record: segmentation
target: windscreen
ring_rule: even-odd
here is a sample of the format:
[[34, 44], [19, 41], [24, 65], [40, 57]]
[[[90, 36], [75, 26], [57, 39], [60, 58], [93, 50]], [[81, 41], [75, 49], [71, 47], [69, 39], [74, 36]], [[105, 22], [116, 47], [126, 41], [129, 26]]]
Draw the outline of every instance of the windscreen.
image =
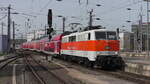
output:
[[95, 32], [96, 40], [106, 40], [106, 32]]
[[101, 32], [97, 31], [99, 32], [95, 32], [96, 40], [117, 40], [116, 32]]
[[117, 40], [116, 32], [107, 32], [107, 39], [110, 40]]

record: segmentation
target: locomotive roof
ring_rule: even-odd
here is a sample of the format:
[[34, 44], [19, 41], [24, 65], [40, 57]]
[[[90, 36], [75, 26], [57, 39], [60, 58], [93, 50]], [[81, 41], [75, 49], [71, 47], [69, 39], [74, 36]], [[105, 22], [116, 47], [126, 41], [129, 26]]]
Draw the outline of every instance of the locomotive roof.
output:
[[93, 29], [95, 30], [90, 30], [81, 32], [77, 32], [69, 34], [70, 35], [66, 35], [63, 37], [70, 36], [82, 33], [87, 33], [97, 31], [107, 31], [112, 32], [110, 31], [115, 32], [117, 31], [114, 31], [106, 29]]

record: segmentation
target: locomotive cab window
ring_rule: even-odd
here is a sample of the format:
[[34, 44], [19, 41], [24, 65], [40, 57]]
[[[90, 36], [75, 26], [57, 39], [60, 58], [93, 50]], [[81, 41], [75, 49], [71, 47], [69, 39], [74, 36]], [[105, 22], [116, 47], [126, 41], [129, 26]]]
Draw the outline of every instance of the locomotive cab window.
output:
[[102, 40], [106, 39], [106, 32], [95, 32], [96, 41], [97, 40]]
[[117, 40], [117, 37], [116, 32], [107, 32], [107, 39], [110, 40]]
[[116, 32], [95, 32], [96, 41], [97, 40], [105, 40], [103, 39], [110, 40], [117, 40], [117, 37]]

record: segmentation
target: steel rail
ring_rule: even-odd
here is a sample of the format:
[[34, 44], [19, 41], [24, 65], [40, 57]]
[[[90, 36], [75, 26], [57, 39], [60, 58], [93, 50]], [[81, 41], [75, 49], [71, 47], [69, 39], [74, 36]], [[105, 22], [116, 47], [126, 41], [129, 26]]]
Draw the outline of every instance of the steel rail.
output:
[[26, 61], [25, 59], [27, 65], [33, 74], [36, 78], [38, 80], [40, 80], [38, 81], [42, 84], [46, 84], [46, 83], [42, 78], [41, 76], [40, 78], [40, 76], [36, 71], [27, 58], [28, 57], [25, 57]]
[[[144, 84], [150, 84], [150, 78], [148, 77], [136, 74], [123, 71], [117, 70], [119, 71], [115, 71], [111, 70], [113, 71], [109, 70], [101, 70], [98, 68], [93, 68], [83, 67], [83, 66], [76, 63], [71, 62], [67, 62], [62, 60], [55, 59], [55, 62], [60, 61], [63, 65], [67, 65], [65, 64], [69, 65], [68, 64], [72, 67], [78, 70], [80, 70], [80, 68], [86, 69], [92, 71], [98, 72], [98, 73], [102, 73], [106, 75], [114, 77], [125, 80], [133, 82], [137, 82], [136, 83], [138, 82], [139, 84], [143, 83]], [[96, 74], [98, 75], [100, 74]]]
[[[30, 55], [30, 58], [32, 58], [34, 62], [41, 66], [42, 68], [52, 75], [57, 79], [63, 84], [67, 84], [65, 81], [53, 73], [47, 68], [38, 62], [32, 57]], [[72, 84], [73, 84], [73, 83], [72, 82]]]
[[114, 76], [114, 77], [126, 80], [133, 82], [136, 82], [137, 84], [137, 82], [141, 84], [141, 83], [148, 84], [150, 83], [150, 78], [146, 77], [147, 76], [143, 76], [136, 74], [122, 71], [108, 71], [98, 70], [94, 70], [108, 75]]
[[103, 73], [109, 76], [111, 76], [121, 79], [127, 80], [132, 82], [136, 82], [137, 83], [138, 82], [146, 84], [150, 84], [150, 78], [148, 77], [136, 74], [123, 71], [118, 71], [120, 70], [116, 71], [105, 70], [107, 71], [103, 70], [98, 69], [100, 68], [91, 68], [83, 67], [83, 66], [76, 63], [65, 61], [64, 60], [55, 59], [55, 61], [56, 63], [56, 60], [59, 61], [61, 61], [62, 64], [62, 62], [65, 63], [69, 64], [70, 65], [74, 65], [74, 68], [78, 69], [79, 67], [90, 70], [91, 71], [93, 71]]
[[18, 57], [22, 57], [20, 56], [12, 56], [14, 57], [9, 57], [5, 59], [1, 60], [0, 59], [0, 63], [4, 62], [10, 59]]
[[[18, 56], [15, 57], [11, 58], [10, 58], [4, 61], [6, 62], [5, 64], [0, 67], [0, 70], [7, 66], [8, 64], [18, 59], [18, 58], [22, 58]], [[9, 62], [7, 62], [5, 61], [7, 61]]]

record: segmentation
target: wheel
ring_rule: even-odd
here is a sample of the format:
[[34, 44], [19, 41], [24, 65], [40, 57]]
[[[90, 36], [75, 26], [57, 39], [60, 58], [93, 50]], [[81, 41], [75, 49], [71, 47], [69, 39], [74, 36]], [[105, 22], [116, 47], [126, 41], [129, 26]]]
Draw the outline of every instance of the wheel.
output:
[[91, 61], [90, 62], [87, 58], [84, 62], [84, 66], [87, 67], [93, 68], [95, 63]]
[[85, 59], [83, 62], [83, 65], [86, 67], [88, 67], [88, 60]]
[[94, 67], [95, 63], [96, 62], [89, 61], [89, 67], [92, 68]]

